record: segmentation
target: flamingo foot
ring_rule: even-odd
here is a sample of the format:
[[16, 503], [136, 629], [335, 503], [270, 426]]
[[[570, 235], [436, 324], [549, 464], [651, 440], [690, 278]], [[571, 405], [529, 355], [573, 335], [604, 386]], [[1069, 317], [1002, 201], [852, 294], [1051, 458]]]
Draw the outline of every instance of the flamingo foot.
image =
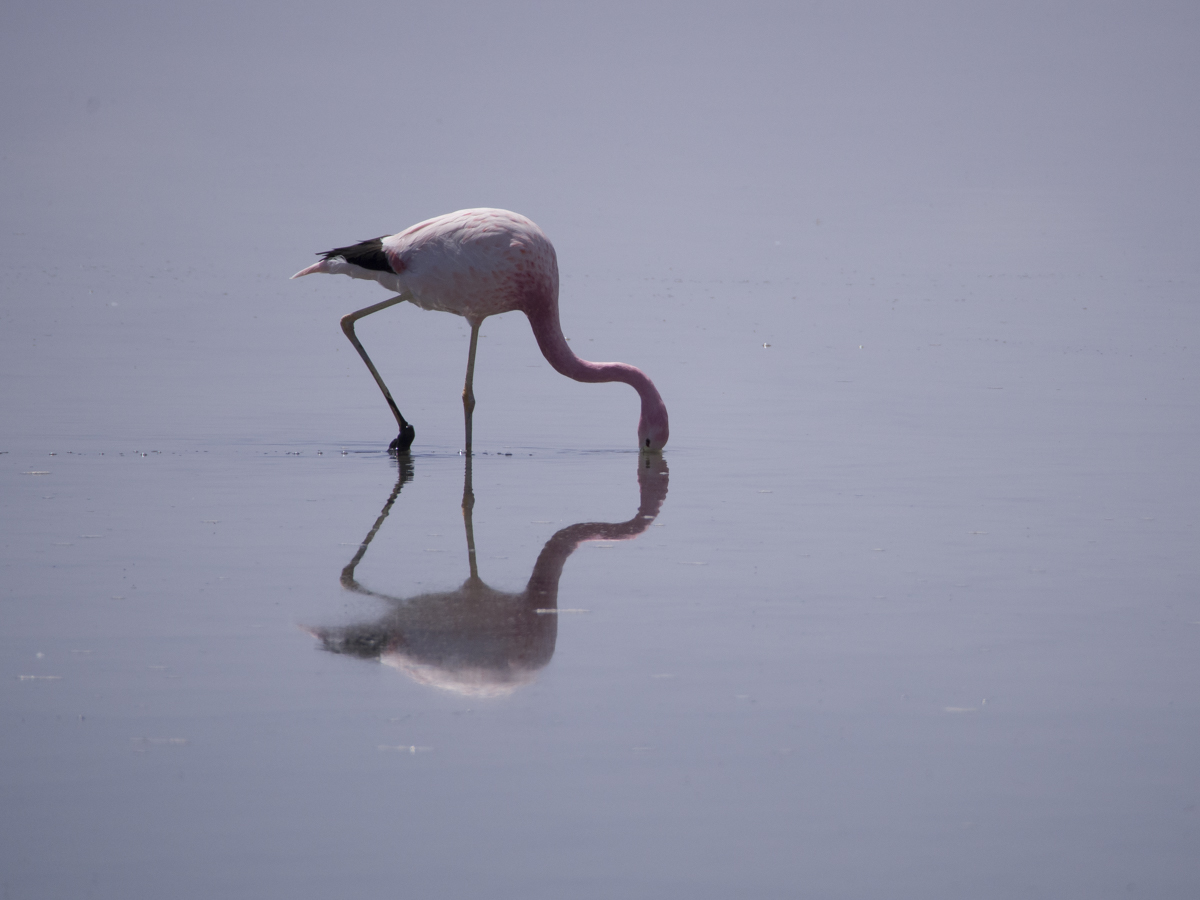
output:
[[412, 425], [406, 423], [402, 428], [397, 438], [392, 441], [388, 449], [389, 454], [396, 455], [407, 453], [415, 438], [415, 430]]

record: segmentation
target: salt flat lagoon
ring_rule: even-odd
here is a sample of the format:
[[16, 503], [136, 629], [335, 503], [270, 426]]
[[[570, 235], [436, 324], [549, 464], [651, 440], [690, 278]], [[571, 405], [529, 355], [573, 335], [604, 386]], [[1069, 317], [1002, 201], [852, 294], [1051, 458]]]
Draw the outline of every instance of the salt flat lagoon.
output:
[[[414, 9], [400, 46], [302, 7], [289, 19], [250, 3], [234, 33], [203, 10], [19, 15], [4, 29], [7, 125], [0, 376], [0, 897], [382, 896], [556, 898], [1193, 897], [1200, 886], [1197, 544], [1200, 338], [1193, 126], [1170, 115], [1195, 81], [1195, 16], [1161, 10], [1129, 23], [1110, 10], [1076, 35], [1069, 6], [985, 20], [930, 5], [912, 19], [881, 4], [866, 21], [817, 6], [683, 17], [652, 10], [634, 35], [590, 14], [470, 6], [463, 16]], [[403, 305], [362, 321], [358, 332], [418, 433], [409, 457], [387, 455], [395, 424], [337, 319], [386, 296], [376, 286], [334, 277], [286, 280], [322, 250], [478, 204], [511, 207], [538, 221], [559, 249], [564, 330], [581, 357], [632, 362], [653, 377], [671, 412], [671, 439], [662, 457], [636, 452], [637, 397], [627, 386], [575, 384], [550, 370], [519, 313], [486, 321], [479, 346], [474, 458], [461, 455], [465, 322]], [[511, 73], [538, 104], [510, 111], [468, 88], [494, 82], [490, 46], [512, 48]], [[357, 86], [392, 76], [412, 87], [402, 122], [390, 125]], [[358, 22], [387, 12], [361, 3]]]

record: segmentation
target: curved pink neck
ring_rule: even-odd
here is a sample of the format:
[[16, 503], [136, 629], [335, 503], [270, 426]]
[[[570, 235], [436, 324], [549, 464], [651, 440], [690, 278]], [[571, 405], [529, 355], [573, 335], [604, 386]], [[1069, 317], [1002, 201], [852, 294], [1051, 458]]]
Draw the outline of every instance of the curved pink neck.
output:
[[562, 331], [556, 302], [539, 299], [538, 303], [530, 303], [525, 310], [541, 352], [556, 371], [574, 380], [587, 383], [622, 382], [634, 387], [641, 399], [642, 424], [665, 424], [667, 417], [666, 407], [653, 382], [640, 369], [628, 364], [617, 362], [598, 363], [580, 359], [570, 348]]

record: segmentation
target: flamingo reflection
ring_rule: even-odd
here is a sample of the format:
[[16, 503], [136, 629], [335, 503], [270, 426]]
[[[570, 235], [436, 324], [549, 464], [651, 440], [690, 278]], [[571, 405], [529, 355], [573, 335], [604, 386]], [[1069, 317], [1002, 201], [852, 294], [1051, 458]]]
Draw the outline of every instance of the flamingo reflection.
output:
[[666, 461], [660, 456], [640, 455], [638, 462], [639, 508], [633, 518], [621, 523], [584, 522], [565, 527], [552, 536], [541, 551], [524, 591], [506, 592], [489, 587], [478, 575], [472, 518], [474, 502], [469, 455], [465, 462], [463, 508], [470, 575], [458, 589], [400, 598], [369, 589], [358, 582], [354, 572], [414, 471], [411, 459], [401, 458], [398, 480], [374, 525], [341, 575], [343, 588], [383, 600], [390, 608], [381, 618], [371, 622], [308, 629], [328, 651], [379, 661], [400, 670], [416, 681], [473, 697], [503, 696], [530, 682], [553, 655], [557, 633], [559, 580], [568, 557], [584, 542], [630, 540], [649, 528], [666, 498], [669, 477]]

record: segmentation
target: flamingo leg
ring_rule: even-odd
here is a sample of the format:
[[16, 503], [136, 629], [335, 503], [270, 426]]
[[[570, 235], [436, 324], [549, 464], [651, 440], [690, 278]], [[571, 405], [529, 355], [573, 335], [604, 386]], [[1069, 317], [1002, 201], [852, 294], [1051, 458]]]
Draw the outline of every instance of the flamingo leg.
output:
[[466, 378], [462, 396], [463, 398], [465, 425], [465, 454], [470, 457], [472, 449], [472, 416], [475, 405], [475, 398], [473, 392], [473, 377], [478, 337], [481, 321], [469, 320], [471, 325], [471, 333]]
[[407, 451], [414, 440], [415, 430], [412, 425], [405, 420], [382, 378], [355, 334], [354, 323], [361, 318], [406, 300], [408, 296], [402, 294], [342, 317], [341, 322], [342, 330], [361, 356], [383, 394], [397, 421], [399, 428], [399, 434], [389, 447], [389, 451], [400, 453]]
[[472, 456], [468, 453], [465, 458], [464, 489], [462, 507], [468, 552], [468, 558], [471, 581], [479, 581], [475, 542], [473, 528], [473, 510], [475, 502], [472, 481]]

